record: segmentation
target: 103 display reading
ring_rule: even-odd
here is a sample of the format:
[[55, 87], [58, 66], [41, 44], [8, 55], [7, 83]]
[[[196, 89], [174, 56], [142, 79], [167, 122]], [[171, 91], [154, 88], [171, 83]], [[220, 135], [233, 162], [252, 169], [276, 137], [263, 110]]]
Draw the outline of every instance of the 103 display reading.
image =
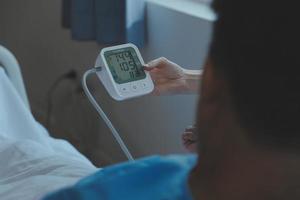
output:
[[146, 75], [143, 69], [143, 67], [141, 63], [138, 58], [138, 56], [133, 48], [129, 47], [128, 48], [120, 49], [116, 50], [108, 51], [104, 54], [105, 57], [110, 71], [116, 83], [121, 84], [134, 81], [140, 80], [146, 78]]
[[[115, 58], [119, 64], [120, 68], [123, 72], [128, 72], [130, 76], [131, 79], [135, 79], [135, 77], [139, 77], [141, 73], [140, 70], [138, 70], [136, 63], [134, 61], [133, 57], [129, 51], [127, 51], [125, 52], [116, 54], [115, 57]], [[114, 55], [110, 56], [111, 61], [113, 59]]]

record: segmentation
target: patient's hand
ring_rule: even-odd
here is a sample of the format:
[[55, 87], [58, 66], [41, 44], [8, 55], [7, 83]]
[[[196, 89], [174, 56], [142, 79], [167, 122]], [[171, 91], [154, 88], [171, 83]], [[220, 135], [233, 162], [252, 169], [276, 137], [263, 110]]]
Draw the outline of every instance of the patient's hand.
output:
[[194, 126], [190, 126], [192, 127], [187, 128], [183, 134], [182, 137], [183, 144], [188, 151], [192, 153], [196, 153], [197, 151], [197, 142], [196, 131], [196, 127]]
[[178, 94], [187, 93], [191, 92], [196, 93], [199, 85], [199, 81], [201, 76], [201, 70], [189, 70], [185, 69], [174, 63], [165, 58], [160, 58], [155, 60], [154, 60], [149, 63], [145, 65], [145, 70], [150, 72], [153, 82], [154, 80], [155, 88], [153, 94], [156, 95], [161, 95]]

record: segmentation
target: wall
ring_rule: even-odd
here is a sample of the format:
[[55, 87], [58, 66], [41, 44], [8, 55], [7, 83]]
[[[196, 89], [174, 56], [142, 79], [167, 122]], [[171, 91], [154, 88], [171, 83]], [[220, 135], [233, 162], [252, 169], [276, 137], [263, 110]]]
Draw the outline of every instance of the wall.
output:
[[[43, 106], [43, 100], [45, 91], [59, 74], [72, 68], [83, 69], [90, 65], [92, 65], [100, 47], [96, 44], [92, 42], [87, 42], [83, 43], [71, 41], [70, 36], [68, 31], [61, 28], [61, 9], [61, 0], [53, 0], [49, 1], [43, 0], [28, 0], [24, 1], [12, 0], [1, 0], [0, 5], [0, 43], [12, 50], [21, 62], [26, 83], [31, 101], [36, 105]], [[41, 87], [34, 87], [38, 84]], [[32, 76], [33, 73], [38, 76]]]
[[[76, 69], [80, 74], [90, 66], [92, 66], [101, 47], [93, 42], [77, 42], [71, 40], [69, 32], [61, 28], [61, 0], [28, 0], [24, 1], [12, 0], [0, 0], [0, 43], [13, 51], [21, 64], [28, 93], [35, 114], [39, 121], [44, 122], [45, 117], [47, 92], [58, 76], [72, 68]], [[139, 157], [147, 155], [183, 152], [180, 136], [185, 127], [194, 123], [194, 114], [198, 95], [163, 97], [146, 97], [118, 103], [111, 100], [95, 78], [90, 83], [99, 100], [115, 124], [134, 156]], [[199, 69], [203, 63], [209, 41], [211, 23], [198, 17], [164, 7], [152, 2], [147, 5], [148, 33], [148, 46], [142, 50], [145, 60], [148, 61], [157, 57], [164, 56], [190, 69]], [[79, 83], [65, 82], [61, 88], [56, 92], [55, 105], [55, 116], [53, 120], [56, 126], [50, 130], [57, 137], [62, 137], [71, 140], [81, 151], [85, 153], [97, 163], [107, 164], [125, 159], [106, 127], [98, 118], [82, 94], [76, 92]]]

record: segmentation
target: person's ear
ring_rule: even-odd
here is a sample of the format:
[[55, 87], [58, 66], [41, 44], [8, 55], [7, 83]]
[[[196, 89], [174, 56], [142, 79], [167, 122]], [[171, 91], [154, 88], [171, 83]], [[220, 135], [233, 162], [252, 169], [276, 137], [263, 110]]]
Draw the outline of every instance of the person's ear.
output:
[[201, 85], [200, 98], [198, 109], [197, 122], [198, 133], [199, 143], [199, 154], [201, 154], [201, 158], [199, 162], [199, 166], [209, 169], [211, 166], [215, 166], [215, 163], [219, 161], [219, 157], [222, 153], [223, 147], [228, 137], [228, 130], [231, 130], [232, 121], [229, 98], [229, 92], [225, 76], [213, 64], [213, 60], [207, 59], [202, 76], [202, 81]]
[[227, 85], [224, 80], [224, 77], [219, 74], [216, 70], [211, 59], [207, 58], [202, 77], [202, 81], [200, 95], [202, 100], [212, 102], [221, 100], [227, 88]]

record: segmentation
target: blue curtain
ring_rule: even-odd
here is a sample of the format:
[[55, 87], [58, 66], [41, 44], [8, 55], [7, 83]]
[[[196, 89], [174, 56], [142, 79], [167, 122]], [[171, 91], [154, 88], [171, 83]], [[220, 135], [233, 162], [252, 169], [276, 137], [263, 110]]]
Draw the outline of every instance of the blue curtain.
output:
[[63, 26], [69, 28], [70, 28], [72, 37], [75, 40], [85, 41], [88, 40], [94, 40], [101, 44], [113, 44], [130, 42], [135, 44], [140, 47], [144, 45], [145, 37], [145, 0], [63, 0]]

